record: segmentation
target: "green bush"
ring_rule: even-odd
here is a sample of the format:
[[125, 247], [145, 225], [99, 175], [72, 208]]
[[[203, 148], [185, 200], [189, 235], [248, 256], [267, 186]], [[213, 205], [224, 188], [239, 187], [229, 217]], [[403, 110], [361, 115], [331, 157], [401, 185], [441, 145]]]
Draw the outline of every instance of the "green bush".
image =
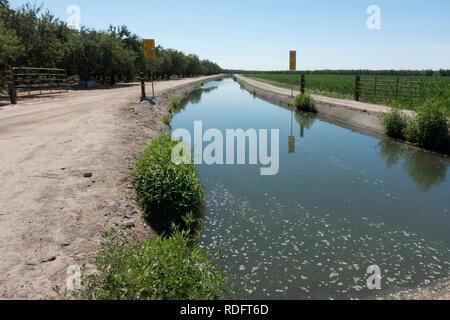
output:
[[[165, 123], [169, 125], [171, 123], [172, 119], [171, 115], [165, 115], [161, 120]], [[173, 112], [173, 110], [171, 109], [168, 111]]]
[[442, 107], [441, 102], [434, 99], [428, 100], [416, 110], [417, 114], [414, 120], [410, 122], [408, 126], [404, 131], [405, 138], [409, 141], [416, 143], [423, 147], [428, 149], [441, 150], [448, 149], [448, 143], [449, 139], [448, 135], [447, 118], [445, 111]]
[[392, 110], [385, 114], [381, 120], [381, 122], [383, 126], [386, 130], [387, 135], [393, 138], [403, 139], [403, 132], [404, 130], [407, 126], [407, 119], [402, 115], [400, 110], [396, 109], [392, 109]]
[[413, 143], [419, 143], [418, 139], [420, 134], [419, 128], [416, 120], [414, 119], [410, 121], [409, 121], [406, 128], [403, 129], [402, 134], [405, 140], [406, 140]]
[[175, 108], [179, 106], [180, 104], [180, 100], [177, 98], [175, 97], [171, 99], [170, 102], [170, 108]]
[[299, 109], [305, 111], [317, 113], [315, 102], [311, 97], [310, 95], [304, 94], [300, 94], [295, 97], [294, 102], [295, 106]]
[[176, 230], [168, 237], [156, 236], [138, 246], [132, 245], [122, 233], [113, 230], [103, 235], [102, 249], [97, 255], [94, 262], [97, 269], [95, 274], [85, 276], [83, 271], [81, 290], [72, 293], [76, 298], [94, 300], [212, 300], [229, 298], [230, 294], [228, 287], [230, 278], [220, 269], [215, 264], [215, 256], [209, 253], [202, 252], [198, 244], [197, 238], [192, 238], [189, 233]]
[[199, 180], [198, 172], [193, 163], [189, 164], [175, 164], [172, 160], [171, 156], [173, 147], [180, 143], [179, 141], [172, 141], [170, 135], [163, 135], [152, 142], [148, 148], [137, 162], [133, 177], [134, 184], [137, 194], [138, 200], [142, 206], [143, 213], [149, 220], [152, 226], [158, 231], [169, 231], [172, 223], [179, 225], [183, 225], [182, 217], [191, 213], [198, 216], [201, 212], [204, 198], [204, 190]]

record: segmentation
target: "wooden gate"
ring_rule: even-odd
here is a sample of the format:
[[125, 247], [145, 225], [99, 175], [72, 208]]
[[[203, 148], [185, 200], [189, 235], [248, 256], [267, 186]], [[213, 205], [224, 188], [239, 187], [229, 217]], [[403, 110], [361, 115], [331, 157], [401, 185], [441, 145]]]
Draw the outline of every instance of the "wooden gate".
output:
[[423, 100], [423, 79], [419, 78], [412, 78], [369, 76], [356, 76], [355, 83], [355, 100], [358, 101], [362, 98], [370, 100], [374, 99], [381, 100], [395, 100], [418, 101]]

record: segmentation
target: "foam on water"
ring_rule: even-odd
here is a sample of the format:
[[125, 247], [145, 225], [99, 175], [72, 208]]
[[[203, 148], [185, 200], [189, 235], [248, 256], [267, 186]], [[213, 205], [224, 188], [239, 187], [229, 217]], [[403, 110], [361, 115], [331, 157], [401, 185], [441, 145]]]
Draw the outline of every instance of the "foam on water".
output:
[[[273, 196], [265, 193], [264, 201], [267, 209], [262, 215], [242, 196], [235, 195], [218, 182], [208, 189], [206, 207], [206, 223], [209, 227], [202, 242], [204, 247], [211, 250], [217, 250], [220, 244], [224, 257], [223, 264], [236, 275], [236, 287], [247, 285], [246, 293], [249, 298], [304, 299], [374, 298], [383, 296], [388, 292], [427, 285], [439, 279], [447, 276], [450, 268], [450, 250], [442, 243], [430, 241], [425, 238], [406, 229], [400, 229], [388, 226], [384, 223], [374, 222], [365, 217], [358, 218], [333, 217], [331, 213], [322, 212], [319, 208], [305, 208], [301, 203], [293, 204], [282, 204]], [[366, 283], [368, 276], [367, 267], [377, 264], [382, 270], [382, 289], [374, 291], [367, 289]]]

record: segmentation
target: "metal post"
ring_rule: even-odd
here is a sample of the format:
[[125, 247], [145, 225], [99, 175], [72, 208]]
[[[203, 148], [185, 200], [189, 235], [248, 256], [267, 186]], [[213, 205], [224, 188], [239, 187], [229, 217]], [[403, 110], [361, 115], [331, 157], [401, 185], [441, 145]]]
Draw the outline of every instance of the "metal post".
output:
[[16, 90], [14, 76], [13, 71], [9, 65], [6, 69], [6, 76], [8, 84], [8, 91], [10, 99], [11, 104], [17, 104], [16, 95]]
[[355, 101], [359, 101], [360, 95], [360, 76], [357, 75], [355, 78], [355, 90], [354, 99]]
[[49, 80], [49, 84], [50, 94], [52, 93], [52, 80], [50, 72], [50, 70], [47, 70], [47, 79]]
[[25, 78], [29, 78], [25, 81], [27, 81], [28, 93], [29, 98], [31, 95], [31, 78], [29, 74], [29, 69], [24, 70], [26, 71], [26, 75]]
[[146, 97], [145, 89], [145, 85], [144, 72], [139, 73], [141, 74], [141, 99], [145, 99]]
[[39, 85], [40, 95], [42, 95], [42, 84], [41, 75], [41, 71], [39, 70], [35, 71], [37, 72]]
[[375, 77], [374, 84], [374, 98], [376, 98], [377, 83], [377, 77]]
[[395, 97], [396, 101], [398, 97], [399, 81], [399, 77], [397, 77], [396, 88]]
[[155, 99], [154, 88], [154, 80], [153, 73], [151, 73], [152, 85], [152, 97], [153, 101]]
[[291, 97], [295, 96], [294, 95], [293, 93], [294, 83], [294, 74], [295, 73], [291, 72]]
[[301, 75], [301, 93], [304, 94], [305, 94], [305, 75]]

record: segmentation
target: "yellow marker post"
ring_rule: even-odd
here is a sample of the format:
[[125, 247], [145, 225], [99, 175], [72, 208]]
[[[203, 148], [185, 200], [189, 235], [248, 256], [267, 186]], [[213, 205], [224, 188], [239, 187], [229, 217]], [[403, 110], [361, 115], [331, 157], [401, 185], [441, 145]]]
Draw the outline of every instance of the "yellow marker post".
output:
[[[296, 51], [292, 50], [290, 52], [290, 57], [289, 70], [292, 71], [296, 71]], [[291, 87], [291, 96], [293, 96], [293, 82], [292, 80]]]
[[[144, 39], [143, 42], [144, 54], [144, 58], [147, 59], [155, 59], [156, 57], [156, 53], [155, 40], [153, 39]], [[155, 98], [154, 93], [153, 75], [151, 72], [152, 84], [152, 93], [153, 99]]]
[[155, 40], [153, 39], [145, 39], [143, 40], [144, 54], [144, 58], [152, 59], [156, 58]]
[[296, 71], [296, 51], [290, 51], [290, 71]]

